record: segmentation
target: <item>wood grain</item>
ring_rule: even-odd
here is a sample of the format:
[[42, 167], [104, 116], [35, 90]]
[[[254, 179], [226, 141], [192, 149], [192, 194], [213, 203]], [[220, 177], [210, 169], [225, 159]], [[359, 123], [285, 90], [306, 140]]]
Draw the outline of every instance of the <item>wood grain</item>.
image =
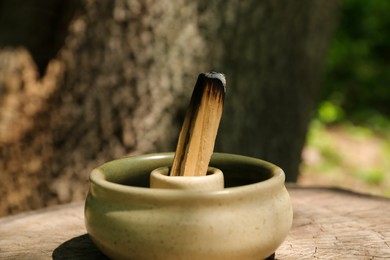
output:
[[378, 197], [369, 196], [338, 189], [304, 188], [290, 188], [289, 191], [291, 195], [294, 209], [294, 217], [293, 226], [286, 240], [277, 252], [277, 259], [390, 259], [390, 220], [389, 216], [390, 208], [390, 200]]
[[187, 109], [186, 114], [179, 136], [174, 159], [172, 167], [170, 171], [170, 176], [203, 176], [207, 174], [208, 167], [214, 148], [215, 141], [217, 134], [222, 114], [225, 93], [226, 91], [226, 80], [223, 74], [214, 72], [204, 73], [200, 74], [194, 88], [190, 103]]
[[[354, 193], [342, 190], [319, 188], [302, 188], [294, 186], [288, 188], [291, 196], [294, 209], [294, 217], [293, 226], [286, 240], [276, 252], [276, 259], [390, 259], [390, 223], [389, 219], [390, 205], [390, 200], [378, 197], [373, 197]], [[83, 217], [83, 203], [77, 203], [33, 212], [26, 214], [13, 216], [0, 219], [0, 259], [106, 259], [93, 244], [86, 233]]]

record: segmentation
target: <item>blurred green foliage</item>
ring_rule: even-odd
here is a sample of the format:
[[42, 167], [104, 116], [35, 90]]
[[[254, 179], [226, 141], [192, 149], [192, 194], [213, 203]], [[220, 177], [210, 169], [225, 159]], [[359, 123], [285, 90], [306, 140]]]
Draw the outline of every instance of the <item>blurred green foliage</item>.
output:
[[319, 119], [326, 123], [336, 122], [347, 118], [358, 123], [381, 123], [390, 113], [390, 0], [342, 0], [340, 23], [330, 47], [330, 52], [328, 56], [326, 67], [325, 85], [323, 89], [322, 98], [325, 102], [319, 107]]
[[330, 124], [342, 121], [344, 118], [344, 112], [341, 108], [330, 101], [326, 101], [322, 102], [318, 110], [318, 117], [320, 121], [326, 124]]
[[384, 171], [379, 169], [368, 170], [364, 170], [360, 169], [355, 173], [358, 178], [360, 178], [368, 183], [373, 184], [381, 184], [384, 180], [385, 182], [386, 175]]
[[[390, 158], [390, 131], [386, 130], [390, 128], [383, 129], [378, 136], [378, 131], [374, 128], [363, 126], [358, 126], [347, 121], [336, 121], [341, 118], [337, 107], [328, 102], [324, 102], [319, 113], [319, 117], [311, 122], [310, 129], [307, 140], [307, 146], [312, 154], [312, 161], [309, 160], [302, 164], [302, 169], [305, 175], [314, 177], [320, 175], [335, 185], [343, 185], [350, 188], [357, 183], [364, 183], [368, 185], [360, 186], [361, 192], [369, 192], [369, 187], [377, 187], [379, 194], [390, 198], [390, 161], [386, 158]], [[347, 148], [339, 143], [338, 138], [348, 136], [349, 143], [367, 145], [369, 148], [366, 156], [372, 156], [372, 152], [380, 155], [368, 165], [359, 161], [359, 156], [354, 159], [351, 155], [355, 153], [361, 156], [362, 150], [354, 150], [357, 146], [354, 148]], [[336, 126], [329, 126], [326, 120], [330, 120], [332, 123], [339, 122]], [[318, 156], [313, 161], [313, 153]], [[356, 181], [351, 182], [352, 178]]]
[[[315, 163], [305, 165], [307, 174], [311, 172], [320, 174], [335, 182], [344, 182], [353, 178], [368, 185], [367, 187], [381, 187], [384, 196], [390, 197], [390, 161], [385, 158], [390, 158], [390, 0], [342, 0], [340, 22], [332, 41], [327, 59], [323, 90], [316, 118], [312, 121], [309, 132], [307, 146], [319, 155], [320, 160]], [[339, 134], [349, 136], [350, 142], [366, 144], [379, 153], [379, 158], [369, 166], [352, 161], [345, 150], [340, 150], [336, 138]], [[349, 153], [355, 153], [352, 149]]]

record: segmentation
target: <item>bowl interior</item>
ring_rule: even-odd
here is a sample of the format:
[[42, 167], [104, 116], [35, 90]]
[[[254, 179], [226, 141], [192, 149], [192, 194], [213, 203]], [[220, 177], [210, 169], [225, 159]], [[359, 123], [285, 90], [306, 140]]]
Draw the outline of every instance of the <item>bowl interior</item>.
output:
[[[240, 186], [261, 182], [275, 177], [279, 177], [284, 174], [280, 168], [272, 164], [262, 160], [254, 158], [239, 155], [220, 153], [214, 153], [211, 159], [210, 166], [220, 169], [223, 172], [225, 180], [225, 188]], [[161, 167], [170, 167], [173, 161], [174, 153], [160, 153], [156, 154], [150, 154], [125, 158], [113, 161], [105, 164], [99, 167], [104, 173], [106, 181], [112, 182], [117, 184], [140, 187], [149, 187], [149, 177], [152, 170]]]

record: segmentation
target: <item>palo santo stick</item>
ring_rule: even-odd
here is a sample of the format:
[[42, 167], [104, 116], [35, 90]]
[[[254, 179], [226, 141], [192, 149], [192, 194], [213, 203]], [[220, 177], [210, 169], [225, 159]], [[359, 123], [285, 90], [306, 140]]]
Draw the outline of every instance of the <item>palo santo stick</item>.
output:
[[187, 112], [180, 133], [173, 163], [169, 176], [202, 176], [207, 174], [207, 168], [213, 152], [216, 137], [222, 113], [225, 93], [227, 88], [225, 88], [226, 82], [225, 77], [222, 73], [211, 72], [200, 74], [195, 85]]

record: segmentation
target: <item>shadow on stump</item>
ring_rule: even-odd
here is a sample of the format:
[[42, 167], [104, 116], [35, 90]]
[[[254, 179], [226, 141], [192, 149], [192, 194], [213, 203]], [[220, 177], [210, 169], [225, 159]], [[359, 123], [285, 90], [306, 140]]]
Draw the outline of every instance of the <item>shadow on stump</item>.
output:
[[54, 250], [52, 256], [54, 260], [66, 259], [79, 260], [105, 260], [109, 258], [102, 253], [95, 245], [90, 238], [88, 234], [86, 234], [73, 238], [63, 243]]

